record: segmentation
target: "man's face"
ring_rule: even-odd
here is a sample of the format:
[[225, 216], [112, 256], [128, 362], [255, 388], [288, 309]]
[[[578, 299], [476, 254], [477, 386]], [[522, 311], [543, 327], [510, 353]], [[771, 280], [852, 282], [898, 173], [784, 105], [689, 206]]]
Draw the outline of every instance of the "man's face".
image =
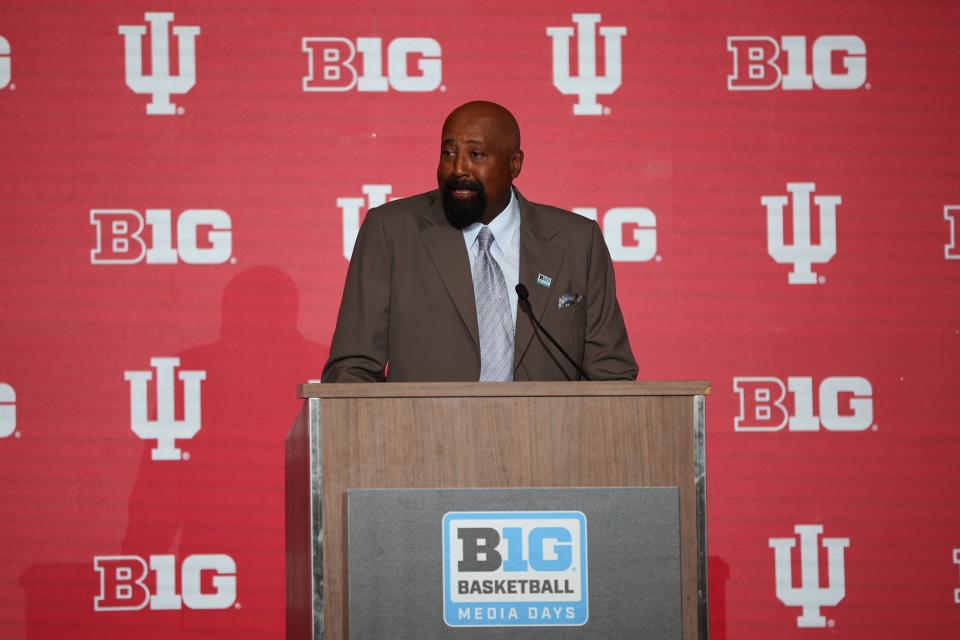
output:
[[519, 174], [523, 153], [515, 149], [496, 116], [466, 109], [455, 112], [448, 119], [443, 128], [440, 158], [437, 171], [438, 183], [442, 194], [445, 213], [452, 226], [462, 228], [478, 221], [488, 223], [509, 204], [512, 180]]

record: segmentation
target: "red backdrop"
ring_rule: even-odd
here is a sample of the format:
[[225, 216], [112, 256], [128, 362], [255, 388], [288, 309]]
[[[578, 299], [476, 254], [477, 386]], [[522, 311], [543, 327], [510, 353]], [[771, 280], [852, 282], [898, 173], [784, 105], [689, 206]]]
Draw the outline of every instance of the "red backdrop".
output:
[[728, 2], [654, 1], [413, 3], [27, 1], [9, 0], [0, 7], [0, 244], [0, 633], [1, 637], [279, 638], [283, 628], [282, 439], [298, 407], [293, 385], [319, 375], [328, 349], [355, 227], [370, 203], [432, 189], [442, 117], [461, 102], [482, 97], [506, 104], [521, 122], [527, 163], [517, 184], [526, 197], [597, 216], [615, 258], [619, 295], [643, 379], [709, 379], [708, 434], [710, 597], [712, 637], [953, 638], [960, 623], [960, 524], [956, 383], [960, 378], [958, 100], [960, 9], [954, 2]]

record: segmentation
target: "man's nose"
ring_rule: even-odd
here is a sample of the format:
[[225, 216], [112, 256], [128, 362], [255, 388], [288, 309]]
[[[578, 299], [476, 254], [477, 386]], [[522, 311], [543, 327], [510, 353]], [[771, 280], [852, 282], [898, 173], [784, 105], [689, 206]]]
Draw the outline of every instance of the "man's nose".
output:
[[454, 176], [459, 177], [467, 176], [469, 174], [467, 158], [465, 154], [456, 154], [453, 164], [453, 172]]

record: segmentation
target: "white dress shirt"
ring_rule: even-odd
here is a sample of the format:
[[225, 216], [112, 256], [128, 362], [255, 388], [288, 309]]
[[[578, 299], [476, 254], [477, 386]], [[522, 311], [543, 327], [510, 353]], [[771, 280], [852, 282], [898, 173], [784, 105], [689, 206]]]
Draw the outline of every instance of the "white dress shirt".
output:
[[[511, 197], [507, 206], [488, 226], [494, 238], [491, 249], [491, 254], [499, 266], [504, 276], [508, 292], [513, 322], [516, 327], [518, 296], [515, 290], [519, 280], [520, 244], [519, 232], [520, 228], [520, 215], [518, 201], [511, 187]], [[483, 224], [478, 222], [466, 227], [462, 230], [470, 262], [471, 274], [479, 252], [478, 237]]]

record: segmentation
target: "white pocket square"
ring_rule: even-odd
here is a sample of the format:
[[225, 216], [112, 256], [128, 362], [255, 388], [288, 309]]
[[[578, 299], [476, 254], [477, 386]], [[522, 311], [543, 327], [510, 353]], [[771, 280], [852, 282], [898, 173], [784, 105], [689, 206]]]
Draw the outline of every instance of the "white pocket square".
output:
[[558, 301], [558, 309], [561, 309], [569, 307], [582, 301], [583, 297], [582, 295], [570, 292], [572, 293], [565, 293], [560, 295]]

